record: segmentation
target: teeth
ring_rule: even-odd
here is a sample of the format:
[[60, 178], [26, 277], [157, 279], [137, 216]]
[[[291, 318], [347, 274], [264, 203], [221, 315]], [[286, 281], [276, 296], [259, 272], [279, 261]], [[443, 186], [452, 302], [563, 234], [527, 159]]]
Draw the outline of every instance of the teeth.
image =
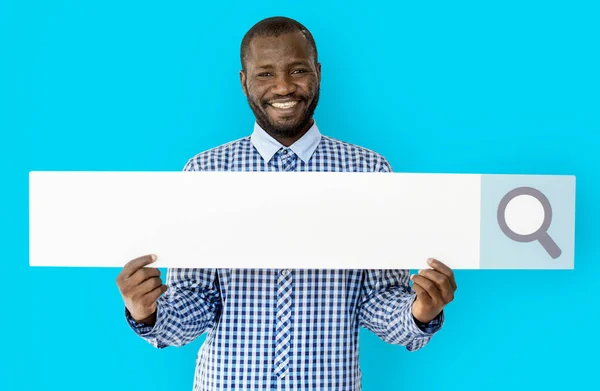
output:
[[287, 109], [295, 106], [298, 102], [296, 101], [289, 101], [291, 102], [277, 103], [272, 103], [271, 105], [276, 108], [285, 109]]

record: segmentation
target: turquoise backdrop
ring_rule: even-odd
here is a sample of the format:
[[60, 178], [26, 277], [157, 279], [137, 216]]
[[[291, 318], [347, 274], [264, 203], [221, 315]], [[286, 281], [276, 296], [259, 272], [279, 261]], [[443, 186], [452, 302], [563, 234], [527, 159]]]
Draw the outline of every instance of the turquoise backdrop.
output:
[[287, 15], [305, 24], [315, 35], [322, 65], [321, 101], [315, 115], [323, 134], [374, 149], [387, 157], [396, 172], [442, 173], [563, 174], [577, 175], [575, 271], [457, 271], [457, 299], [446, 308], [446, 325], [424, 349], [413, 353], [383, 342], [365, 329], [360, 333], [364, 391], [429, 390], [557, 390], [595, 387], [598, 367], [599, 282], [600, 116], [600, 9], [597, 1], [341, 1], [268, 2], [0, 0], [0, 234], [3, 281], [0, 314], [0, 390], [192, 390], [195, 355], [205, 336], [187, 346], [159, 351], [135, 336], [124, 321], [122, 300], [115, 284], [117, 268], [31, 268], [28, 264], [28, 171], [37, 170], [178, 171], [196, 153], [251, 133], [253, 118], [239, 84], [239, 44], [244, 33], [258, 20], [273, 15]]

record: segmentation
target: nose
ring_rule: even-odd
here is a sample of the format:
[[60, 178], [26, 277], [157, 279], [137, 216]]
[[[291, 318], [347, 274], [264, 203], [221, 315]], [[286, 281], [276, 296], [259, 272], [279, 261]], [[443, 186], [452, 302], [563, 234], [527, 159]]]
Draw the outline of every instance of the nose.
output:
[[285, 74], [281, 74], [276, 77], [272, 89], [272, 93], [277, 95], [284, 96], [288, 95], [295, 92], [296, 88], [295, 84], [290, 81], [289, 75]]

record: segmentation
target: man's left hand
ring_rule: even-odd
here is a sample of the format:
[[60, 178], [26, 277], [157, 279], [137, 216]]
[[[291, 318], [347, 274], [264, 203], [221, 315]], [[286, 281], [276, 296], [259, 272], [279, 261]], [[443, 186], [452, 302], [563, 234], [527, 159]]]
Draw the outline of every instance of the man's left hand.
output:
[[438, 260], [430, 258], [427, 262], [432, 269], [425, 269], [419, 270], [418, 274], [410, 276], [413, 283], [413, 288], [418, 296], [412, 306], [412, 315], [419, 321], [423, 323], [428, 323], [441, 313], [444, 307], [453, 300], [457, 285], [456, 285], [453, 271], [447, 266]]

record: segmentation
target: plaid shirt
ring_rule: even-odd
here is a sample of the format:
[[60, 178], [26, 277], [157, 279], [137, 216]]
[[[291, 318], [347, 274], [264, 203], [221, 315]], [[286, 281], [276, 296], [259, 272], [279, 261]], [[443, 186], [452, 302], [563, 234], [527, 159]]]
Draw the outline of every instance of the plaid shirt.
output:
[[[168, 269], [166, 280], [169, 290], [157, 300], [157, 321], [153, 327], [137, 324], [125, 308], [127, 322], [136, 333], [155, 347], [181, 346], [193, 341], [204, 332], [208, 334], [197, 355], [194, 388], [199, 391], [230, 390], [318, 390], [355, 391], [361, 389], [361, 372], [359, 364], [359, 327], [366, 328], [388, 343], [402, 345], [410, 351], [422, 348], [443, 325], [443, 313], [427, 324], [419, 324], [412, 315], [411, 306], [416, 297], [409, 283], [409, 270], [233, 269]], [[385, 158], [370, 150], [321, 135], [315, 123], [305, 135], [290, 147], [284, 147], [256, 124], [251, 136], [239, 139], [196, 155], [187, 162], [183, 171], [307, 171], [392, 172], [391, 167]], [[272, 221], [283, 229], [290, 223], [282, 212], [281, 221]], [[377, 234], [363, 227], [365, 234]], [[268, 251], [268, 238], [265, 238], [265, 251]], [[189, 202], [193, 202], [193, 195], [186, 195]]]

